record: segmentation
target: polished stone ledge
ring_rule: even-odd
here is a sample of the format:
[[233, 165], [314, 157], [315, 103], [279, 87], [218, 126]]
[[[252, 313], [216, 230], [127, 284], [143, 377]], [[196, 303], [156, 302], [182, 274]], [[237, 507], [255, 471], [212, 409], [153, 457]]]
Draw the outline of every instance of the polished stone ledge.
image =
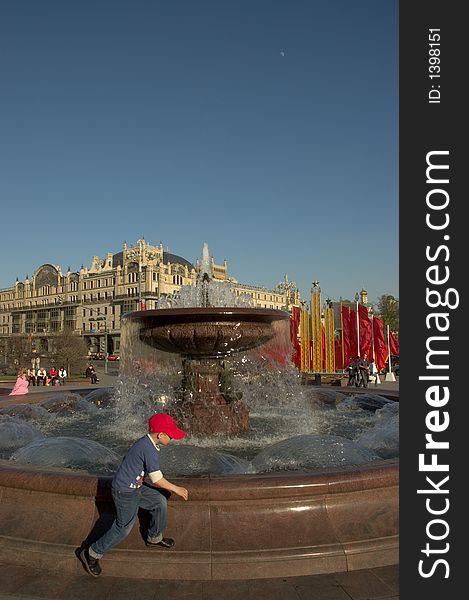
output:
[[[146, 549], [137, 523], [127, 539], [102, 559], [108, 576], [139, 578], [208, 580], [282, 577], [339, 572], [398, 564], [398, 495], [399, 463], [394, 459], [339, 469], [328, 469], [307, 473], [292, 473], [234, 476], [196, 476], [173, 479], [190, 490], [188, 503], [177, 497], [170, 498], [167, 536], [176, 538], [176, 547], [170, 551]], [[82, 568], [75, 555], [75, 549], [90, 542], [112, 523], [113, 507], [110, 491], [111, 479], [68, 470], [19, 465], [0, 460], [0, 561], [74, 573]]]

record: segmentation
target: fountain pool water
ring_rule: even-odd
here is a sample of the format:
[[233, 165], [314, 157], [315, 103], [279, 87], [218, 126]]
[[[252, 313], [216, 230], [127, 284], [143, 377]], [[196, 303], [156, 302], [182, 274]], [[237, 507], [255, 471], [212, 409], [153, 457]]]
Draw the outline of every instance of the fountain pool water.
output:
[[[166, 474], [173, 476], [212, 474], [223, 475], [294, 471], [362, 464], [398, 457], [398, 403], [373, 394], [354, 396], [339, 391], [317, 389], [313, 387], [276, 385], [277, 376], [267, 385], [255, 385], [239, 376], [238, 386], [250, 409], [250, 430], [233, 435], [223, 434], [212, 436], [191, 433], [183, 440], [161, 449], [161, 458]], [[162, 393], [161, 387], [155, 390], [150, 384], [141, 391], [128, 383], [121, 388], [128, 391], [120, 400], [121, 389], [113, 398], [113, 390], [95, 390], [82, 397], [78, 393], [59, 394], [33, 407], [35, 411], [25, 416], [26, 404], [10, 405], [0, 409], [0, 457], [19, 464], [32, 464], [44, 467], [65, 467], [103, 475], [113, 473], [129, 445], [145, 431], [148, 415], [154, 410], [167, 410], [171, 392]], [[131, 398], [133, 403], [121, 408], [120, 403]], [[273, 406], [280, 393], [282, 398]]]

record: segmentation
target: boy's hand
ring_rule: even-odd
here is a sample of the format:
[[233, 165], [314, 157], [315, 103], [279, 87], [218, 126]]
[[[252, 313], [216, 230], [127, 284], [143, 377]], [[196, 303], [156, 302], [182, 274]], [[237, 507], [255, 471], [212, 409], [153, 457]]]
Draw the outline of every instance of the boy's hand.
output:
[[188, 499], [188, 491], [186, 488], [178, 486], [176, 490], [175, 490], [177, 494], [178, 495], [184, 499], [186, 502]]

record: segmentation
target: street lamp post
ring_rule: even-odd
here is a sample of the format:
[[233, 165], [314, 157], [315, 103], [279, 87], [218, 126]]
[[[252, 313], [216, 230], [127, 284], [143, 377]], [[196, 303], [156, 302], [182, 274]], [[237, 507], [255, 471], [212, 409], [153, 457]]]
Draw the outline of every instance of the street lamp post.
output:
[[104, 321], [104, 329], [102, 332], [104, 335], [104, 371], [107, 375], [108, 369], [108, 333], [109, 333], [107, 328], [106, 317], [102, 316], [98, 317], [96, 317], [96, 321]]
[[[107, 373], [108, 371], [108, 336], [107, 323], [106, 323], [105, 324], [103, 333], [104, 333], [105, 346], [104, 349], [104, 372]], [[104, 321], [106, 322], [106, 318], [105, 316], [98, 316], [96, 317], [90, 317], [89, 320], [94, 322], [99, 321]], [[102, 332], [100, 328], [98, 328], [98, 332]]]
[[104, 331], [105, 339], [105, 352], [104, 367], [104, 371], [107, 375], [108, 369], [108, 333], [107, 326], [106, 326]]

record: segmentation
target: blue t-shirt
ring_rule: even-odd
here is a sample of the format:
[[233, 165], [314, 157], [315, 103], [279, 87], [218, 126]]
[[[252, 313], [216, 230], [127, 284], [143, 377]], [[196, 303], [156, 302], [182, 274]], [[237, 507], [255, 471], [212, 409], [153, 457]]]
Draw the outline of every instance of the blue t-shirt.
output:
[[124, 458], [115, 475], [111, 486], [116, 490], [127, 491], [140, 488], [143, 482], [145, 475], [156, 472], [160, 470], [159, 452], [150, 438], [146, 435], [134, 443], [130, 448]]

